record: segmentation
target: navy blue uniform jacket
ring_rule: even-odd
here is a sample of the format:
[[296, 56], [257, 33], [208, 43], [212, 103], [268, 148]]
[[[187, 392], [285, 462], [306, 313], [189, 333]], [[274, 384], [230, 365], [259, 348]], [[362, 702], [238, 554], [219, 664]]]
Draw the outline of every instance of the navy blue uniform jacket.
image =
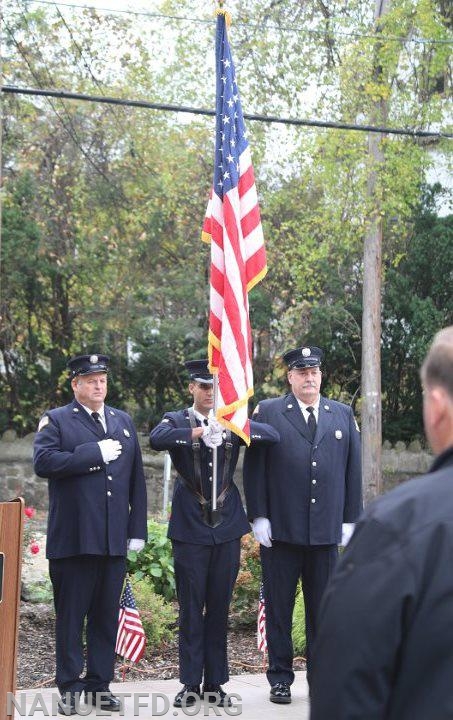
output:
[[313, 443], [309, 438], [307, 425], [295, 396], [290, 393], [279, 398], [261, 401], [254, 415], [254, 420], [271, 424], [280, 433], [280, 443], [267, 447], [250, 446], [245, 453], [244, 466], [244, 486], [248, 518], [266, 517], [270, 520], [273, 540], [302, 545], [338, 544], [341, 539], [342, 522], [355, 522], [362, 508], [360, 434], [350, 406], [321, 397], [316, 434]]
[[122, 446], [122, 454], [109, 464], [104, 464], [98, 443], [99, 439], [94, 421], [76, 400], [68, 405], [48, 411], [41, 421], [34, 443], [34, 466], [36, 474], [49, 479], [49, 507], [46, 556], [51, 559], [87, 554], [126, 556], [128, 538], [147, 538], [147, 505], [146, 488], [141, 453], [135, 429], [130, 416], [123, 411], [105, 405], [105, 415], [107, 426], [107, 438], [119, 440]]
[[311, 685], [311, 720], [446, 720], [453, 717], [453, 634], [453, 446], [436, 459], [429, 474], [403, 483], [368, 506], [358, 524], [327, 589], [321, 608], [319, 629], [314, 649]]
[[[156, 450], [168, 450], [178, 474], [175, 484], [168, 533], [169, 537], [178, 541], [208, 545], [231, 541], [249, 532], [250, 530], [238, 489], [233, 480], [234, 471], [237, 463], [241, 441], [237, 435], [231, 434], [232, 447], [228, 473], [224, 483], [230, 487], [221, 511], [222, 523], [214, 529], [204, 523], [199, 501], [190, 488], [195, 485], [194, 455], [192, 447], [192, 430], [187, 409], [166, 413], [161, 421], [150, 433], [151, 447]], [[200, 450], [202, 493], [205, 498], [211, 499], [212, 461], [212, 451], [200, 439]], [[251, 422], [251, 443], [274, 443], [279, 441], [279, 433], [271, 427]], [[217, 449], [217, 496], [221, 492], [224, 475], [225, 441]]]

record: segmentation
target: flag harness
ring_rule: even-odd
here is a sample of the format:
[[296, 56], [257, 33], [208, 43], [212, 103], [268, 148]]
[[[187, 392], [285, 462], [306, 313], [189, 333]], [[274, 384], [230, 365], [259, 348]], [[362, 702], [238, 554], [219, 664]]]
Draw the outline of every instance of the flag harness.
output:
[[[203, 517], [206, 524], [212, 527], [216, 527], [223, 521], [220, 514], [217, 509], [222, 507], [230, 488], [228, 482], [232, 450], [233, 445], [231, 441], [231, 431], [226, 428], [225, 433], [226, 437], [225, 441], [224, 462], [223, 468], [222, 489], [220, 494], [217, 498], [217, 504], [216, 510], [212, 509], [212, 500], [205, 498], [201, 492], [197, 490], [198, 485], [202, 491], [201, 464], [201, 453], [200, 442], [196, 437], [192, 441], [192, 445], [194, 461], [195, 488], [187, 485], [196, 496], [201, 506]], [[189, 407], [188, 412], [191, 428], [198, 427], [195, 415], [192, 407]]]

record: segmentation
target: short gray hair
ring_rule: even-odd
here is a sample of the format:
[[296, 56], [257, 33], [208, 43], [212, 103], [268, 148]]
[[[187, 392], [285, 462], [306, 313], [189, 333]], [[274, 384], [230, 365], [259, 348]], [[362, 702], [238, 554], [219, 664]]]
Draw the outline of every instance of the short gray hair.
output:
[[453, 326], [449, 326], [439, 331], [435, 336], [431, 346], [422, 365], [420, 373], [422, 382], [426, 386], [431, 387], [436, 385], [441, 386], [447, 391], [449, 395], [453, 398]]

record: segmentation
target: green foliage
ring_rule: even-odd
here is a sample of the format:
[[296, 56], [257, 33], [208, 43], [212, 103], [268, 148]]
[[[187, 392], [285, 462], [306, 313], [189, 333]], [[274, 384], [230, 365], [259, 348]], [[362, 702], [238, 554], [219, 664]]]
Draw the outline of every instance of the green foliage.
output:
[[[3, 101], [2, 161], [3, 165], [0, 356], [0, 431], [11, 426], [23, 434], [35, 429], [40, 415], [48, 406], [65, 403], [71, 395], [64, 370], [67, 356], [81, 352], [106, 352], [113, 357], [108, 401], [130, 410], [143, 431], [160, 419], [163, 411], [186, 403], [186, 380], [181, 360], [207, 352], [209, 248], [199, 241], [212, 174], [213, 119], [133, 108], [5, 94]], [[421, 179], [431, 160], [426, 147], [409, 137], [388, 136], [382, 142], [383, 163], [375, 166], [370, 159], [367, 138], [363, 133], [247, 122], [267, 246], [268, 276], [250, 295], [254, 348], [255, 399], [283, 391], [285, 371], [277, 358], [294, 343], [317, 342], [326, 348], [325, 389], [349, 402], [358, 396], [360, 368], [361, 284], [363, 237], [377, 208], [384, 223], [384, 257], [387, 268], [384, 341], [383, 376], [390, 376], [397, 332], [387, 339], [391, 324], [400, 325], [401, 356], [415, 357], [411, 345], [425, 346], [427, 326], [443, 321], [449, 285], [441, 271], [435, 276], [427, 272], [403, 321], [411, 314], [411, 335], [391, 312], [401, 292], [411, 293], [415, 277], [398, 280], [414, 230], [414, 214], [423, 193]], [[245, 112], [366, 123], [375, 121], [376, 103], [380, 103], [383, 124], [412, 127], [444, 126], [451, 74], [450, 21], [445, 0], [404, 0], [392, 4], [377, 30], [371, 4], [344, 1], [291, 3], [245, 0], [234, 8], [230, 36]], [[149, 14], [129, 15], [85, 8], [28, 7], [13, 0], [4, 0], [5, 25], [4, 82], [19, 86], [63, 87], [71, 91], [209, 107], [214, 106], [214, 18], [205, 3], [151, 0]], [[398, 401], [388, 418], [395, 434], [397, 413], [407, 405]], [[412, 409], [401, 431], [408, 437], [414, 427]], [[376, 191], [371, 197], [367, 190], [370, 173], [376, 172]], [[412, 376], [401, 375], [402, 392], [415, 385]], [[438, 143], [434, 149], [448, 161], [449, 145]], [[391, 382], [385, 400], [396, 399]]]
[[299, 584], [296, 596], [296, 600], [293, 614], [292, 631], [292, 638], [294, 655], [304, 656], [306, 649], [305, 618], [305, 611], [302, 591]]
[[27, 583], [25, 590], [23, 589], [21, 596], [26, 602], [35, 603], [41, 603], [49, 605], [53, 602], [53, 591], [51, 582], [49, 578], [44, 578], [46, 579], [36, 581], [31, 583]]
[[439, 328], [453, 323], [453, 298], [446, 278], [453, 277], [453, 216], [439, 218], [427, 211], [422, 211], [416, 219], [413, 234], [407, 238], [405, 252], [397, 266], [387, 269], [383, 311], [382, 365], [383, 372], [382, 381], [384, 390], [383, 405], [383, 419], [384, 437], [393, 442], [399, 440], [408, 441], [417, 437], [423, 437], [421, 388], [419, 378], [419, 369], [433, 336]]
[[157, 327], [151, 327], [149, 322], [143, 323], [142, 331], [132, 349], [138, 356], [130, 368], [130, 380], [137, 403], [145, 401], [148, 409], [147, 421], [151, 427], [158, 423], [167, 409], [186, 406], [188, 399], [188, 376], [183, 364], [186, 359], [206, 356], [206, 336], [199, 328], [195, 319], [181, 317], [170, 320], [162, 320]]
[[177, 620], [177, 614], [175, 606], [164, 599], [161, 595], [157, 594], [148, 579], [137, 579], [137, 576], [132, 576], [131, 581], [134, 595], [147, 640], [147, 653], [151, 651], [163, 643], [169, 641], [173, 638], [175, 625]]
[[259, 593], [261, 578], [261, 570], [259, 549], [259, 545], [254, 539], [252, 533], [241, 537], [241, 557], [240, 568], [236, 583], [234, 588], [230, 610], [231, 620], [234, 624], [243, 625], [251, 625], [256, 624]]
[[175, 587], [174, 570], [171, 543], [167, 536], [167, 524], [148, 520], [148, 540], [143, 550], [139, 553], [134, 551], [128, 553], [127, 562], [128, 573], [133, 577], [135, 583], [145, 579], [152, 586], [155, 592], [167, 600], [172, 600], [175, 596]]

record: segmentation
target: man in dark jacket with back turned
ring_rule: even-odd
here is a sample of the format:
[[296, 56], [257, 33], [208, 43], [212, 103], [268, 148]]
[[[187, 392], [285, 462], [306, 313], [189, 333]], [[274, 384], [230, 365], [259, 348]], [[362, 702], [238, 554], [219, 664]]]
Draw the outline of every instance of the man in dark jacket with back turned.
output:
[[[147, 513], [146, 490], [140, 447], [131, 418], [123, 411], [104, 405], [107, 389], [108, 356], [93, 354], [74, 357], [68, 363], [74, 399], [69, 405], [46, 412], [40, 420], [34, 446], [34, 468], [38, 476], [49, 478], [49, 508], [46, 552], [53, 589], [56, 614], [56, 682], [62, 696], [59, 702], [59, 713], [74, 714], [79, 710], [79, 695], [84, 690], [87, 701], [107, 711], [120, 711], [120, 702], [109, 690], [109, 684], [113, 677], [120, 596], [125, 575], [127, 549], [141, 550], [147, 536], [146, 517]], [[84, 664], [82, 634], [86, 617], [87, 666], [85, 678], [80, 677]]]
[[424, 421], [427, 438], [436, 458], [429, 474], [404, 483], [371, 504], [357, 524], [351, 540], [329, 586], [321, 608], [320, 627], [315, 644], [311, 696], [311, 720], [444, 720], [453, 717], [453, 422], [453, 325], [436, 334], [421, 370]]
[[319, 609], [322, 595], [336, 562], [343, 524], [354, 523], [362, 509], [361, 490], [360, 436], [351, 407], [320, 396], [322, 350], [314, 345], [289, 350], [283, 357], [288, 367], [288, 379], [292, 392], [279, 398], [261, 401], [253, 416], [255, 420], [269, 424], [279, 431], [281, 443], [267, 447], [252, 446], [246, 451], [244, 465], [244, 484], [248, 517], [253, 523], [254, 534], [260, 545], [266, 613], [266, 625], [269, 660], [268, 679], [271, 686], [270, 700], [275, 703], [291, 703], [291, 686], [293, 679], [292, 617], [298, 581], [302, 581], [305, 609], [307, 679], [310, 680], [312, 642], [317, 630]]
[[[151, 446], [157, 450], [168, 450], [178, 474], [174, 489], [168, 534], [172, 541], [179, 610], [179, 642], [180, 676], [183, 687], [175, 696], [174, 707], [192, 706], [200, 695], [200, 684], [203, 677], [203, 694], [216, 694], [218, 705], [223, 706], [226, 694], [220, 685], [228, 680], [227, 641], [227, 627], [229, 606], [240, 563], [240, 537], [250, 531], [238, 489], [233, 480], [241, 442], [238, 436], [225, 430], [212, 416], [214, 402], [213, 377], [209, 372], [207, 359], [185, 362], [190, 377], [189, 390], [194, 400], [193, 406], [176, 412], [168, 412], [150, 434]], [[273, 443], [279, 440], [278, 432], [268, 426], [251, 422], [251, 443]], [[218, 518], [212, 516], [211, 505], [214, 447], [217, 454], [217, 496]]]

